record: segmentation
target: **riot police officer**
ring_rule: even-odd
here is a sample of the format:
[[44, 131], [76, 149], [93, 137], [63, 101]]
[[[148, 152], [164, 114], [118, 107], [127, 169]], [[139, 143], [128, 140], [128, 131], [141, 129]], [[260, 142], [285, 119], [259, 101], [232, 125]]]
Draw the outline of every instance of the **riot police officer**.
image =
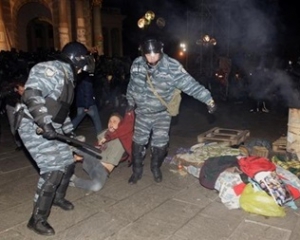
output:
[[[155, 36], [147, 36], [140, 46], [141, 56], [135, 59], [131, 67], [131, 75], [127, 90], [126, 97], [128, 101], [129, 108], [135, 108], [136, 119], [135, 122], [132, 149], [132, 168], [133, 172], [129, 180], [129, 184], [134, 184], [141, 179], [143, 171], [143, 163], [146, 152], [146, 145], [148, 145], [151, 135], [151, 161], [150, 166], [155, 182], [162, 182], [162, 177], [161, 166], [167, 153], [169, 138], [169, 133], [171, 118], [166, 107], [157, 96], [158, 95], [167, 103], [171, 100], [174, 90], [178, 89], [200, 101], [206, 104], [210, 113], [213, 113], [216, 109], [215, 103], [209, 91], [203, 86], [198, 83], [183, 67], [180, 63], [163, 52], [163, 43]], [[154, 93], [147, 79], [150, 79], [156, 92]]]
[[[74, 209], [74, 205], [69, 201], [65, 199], [66, 192], [68, 187], [70, 178], [74, 171], [74, 167], [73, 154], [68, 144], [56, 140], [57, 133], [64, 134], [68, 134], [73, 131], [73, 127], [69, 115], [70, 107], [73, 100], [74, 88], [76, 77], [80, 72], [85, 71], [90, 73], [94, 72], [94, 60], [84, 45], [78, 42], [70, 42], [64, 46], [58, 59], [39, 63], [32, 67], [27, 80], [22, 98], [24, 110], [24, 114], [19, 126], [18, 131], [24, 145], [39, 168], [40, 174], [34, 199], [33, 211], [27, 226], [30, 229], [41, 235], [54, 235], [55, 231], [47, 220], [51, 210], [52, 205], [54, 205], [68, 211]], [[36, 130], [41, 129], [42, 134], [39, 135]]]

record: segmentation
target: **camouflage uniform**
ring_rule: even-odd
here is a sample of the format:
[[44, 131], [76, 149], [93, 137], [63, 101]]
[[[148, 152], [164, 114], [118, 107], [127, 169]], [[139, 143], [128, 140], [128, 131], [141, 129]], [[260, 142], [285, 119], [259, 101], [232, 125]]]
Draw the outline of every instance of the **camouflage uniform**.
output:
[[[65, 210], [72, 210], [75, 206], [64, 198], [69, 184], [69, 181], [74, 171], [75, 166], [72, 152], [69, 145], [57, 140], [49, 140], [37, 134], [37, 128], [42, 127], [36, 124], [52, 124], [56, 132], [63, 134], [71, 132], [73, 128], [71, 121], [68, 115], [69, 109], [65, 109], [64, 121], [61, 123], [56, 123], [51, 120], [55, 117], [48, 112], [54, 110], [46, 103], [46, 99], [52, 99], [55, 103], [59, 103], [58, 99], [62, 94], [65, 85], [69, 86], [68, 90], [73, 100], [74, 85], [73, 87], [74, 75], [70, 65], [60, 61], [54, 61], [45, 62], [35, 65], [31, 70], [28, 79], [25, 85], [25, 90], [22, 96], [24, 110], [24, 114], [18, 129], [19, 134], [26, 148], [37, 165], [40, 171], [40, 175], [34, 199], [34, 206], [32, 216], [27, 226], [40, 234], [46, 235], [54, 234], [54, 231], [47, 222], [43, 222], [37, 228], [36, 223], [37, 219], [46, 219], [50, 213], [52, 204], [60, 207]], [[59, 109], [59, 104], [53, 104]]]
[[[73, 156], [68, 144], [62, 142], [57, 140], [52, 140], [50, 141], [37, 134], [36, 131], [39, 126], [35, 123], [25, 104], [24, 114], [29, 117], [24, 117], [18, 130], [21, 138], [25, 146], [40, 169], [40, 174], [57, 170], [64, 172], [65, 167], [73, 163]], [[28, 79], [25, 85], [25, 90], [29, 88], [41, 90], [43, 97], [49, 96], [55, 100], [57, 100], [61, 94], [64, 83], [65, 73], [69, 76], [74, 76], [69, 65], [58, 61], [50, 61], [48, 62], [40, 63], [33, 67], [31, 71]], [[52, 123], [58, 133], [70, 132], [74, 129], [68, 116], [63, 125], [62, 124]], [[35, 100], [36, 104], [45, 104], [45, 98], [37, 96]], [[52, 115], [46, 115], [43, 121], [46, 123], [51, 123], [52, 119]]]
[[169, 141], [169, 133], [171, 118], [166, 108], [154, 94], [147, 80], [147, 71], [149, 75], [154, 88], [159, 96], [167, 103], [171, 100], [173, 93], [176, 88], [204, 103], [208, 104], [213, 101], [210, 93], [205, 87], [201, 85], [190, 75], [186, 71], [180, 63], [176, 60], [161, 52], [161, 58], [155, 66], [149, 66], [146, 61], [145, 57], [141, 56], [134, 60], [131, 69], [131, 77], [128, 86], [126, 96], [129, 106], [135, 107], [136, 116], [134, 130], [132, 154], [132, 165], [133, 173], [128, 183], [135, 183], [142, 177], [143, 162], [146, 152], [145, 146], [148, 144], [151, 133], [151, 163], [150, 167], [156, 182], [160, 182], [162, 179], [160, 168], [166, 154]]
[[205, 87], [201, 85], [190, 75], [186, 71], [178, 61], [169, 57], [165, 54], [163, 54], [162, 58], [155, 67], [149, 68], [144, 57], [138, 57], [133, 63], [131, 69], [131, 78], [128, 87], [126, 97], [130, 106], [136, 106], [135, 112], [136, 116], [135, 128], [133, 140], [135, 142], [143, 145], [147, 145], [150, 134], [150, 131], [153, 130], [151, 146], [161, 147], [169, 143], [169, 130], [171, 118], [167, 112], [165, 107], [153, 93], [146, 79], [146, 73], [148, 72], [151, 77], [152, 84], [159, 95], [168, 103], [171, 99], [175, 88], [182, 90], [185, 93], [206, 104], [212, 100], [211, 94]]

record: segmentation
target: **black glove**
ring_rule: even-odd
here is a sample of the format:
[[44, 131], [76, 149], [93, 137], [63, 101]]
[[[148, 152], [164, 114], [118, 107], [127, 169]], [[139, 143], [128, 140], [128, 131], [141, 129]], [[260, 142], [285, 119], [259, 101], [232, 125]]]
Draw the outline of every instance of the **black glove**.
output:
[[54, 128], [52, 124], [50, 122], [49, 124], [45, 124], [42, 128], [43, 129], [42, 136], [47, 139], [50, 140], [52, 140], [56, 138], [57, 134], [57, 133]]
[[214, 101], [213, 100], [207, 104], [208, 112], [211, 114], [215, 113], [217, 109], [217, 107]]

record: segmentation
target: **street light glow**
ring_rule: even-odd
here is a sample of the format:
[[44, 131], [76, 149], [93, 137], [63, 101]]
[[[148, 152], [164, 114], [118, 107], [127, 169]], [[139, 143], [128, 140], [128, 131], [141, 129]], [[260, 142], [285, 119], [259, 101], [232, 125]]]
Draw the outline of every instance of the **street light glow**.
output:
[[180, 47], [183, 52], [186, 52], [187, 48], [186, 44], [184, 43], [180, 43]]
[[208, 35], [204, 35], [203, 40], [203, 42], [207, 42], [207, 44], [210, 40], [210, 36]]
[[196, 41], [196, 44], [199, 45], [208, 46], [210, 45], [215, 46], [217, 43], [216, 39], [211, 37], [210, 36], [206, 34], [207, 35], [205, 35], [201, 38]]
[[145, 17], [144, 15], [145, 19], [147, 19], [149, 21], [154, 20], [155, 16], [155, 13], [152, 11], [148, 11], [145, 13]]
[[[146, 12], [143, 17], [142, 17], [138, 20], [137, 24], [139, 28], [144, 29], [150, 25], [153, 20], [154, 20], [156, 16], [154, 12], [150, 10]], [[166, 23], [164, 18], [160, 17], [156, 19], [156, 23], [159, 28], [164, 28]]]

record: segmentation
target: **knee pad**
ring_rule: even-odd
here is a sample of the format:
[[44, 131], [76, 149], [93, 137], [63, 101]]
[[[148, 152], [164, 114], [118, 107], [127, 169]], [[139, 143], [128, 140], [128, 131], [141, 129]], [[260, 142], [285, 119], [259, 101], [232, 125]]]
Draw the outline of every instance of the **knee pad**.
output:
[[166, 155], [168, 151], [168, 145], [166, 145], [162, 147], [151, 147], [151, 151], [152, 155], [159, 155], [157, 156], [162, 157]]
[[137, 143], [133, 142], [132, 147], [132, 154], [133, 156], [138, 158], [141, 157], [143, 158], [146, 154], [146, 147], [145, 145], [141, 145]]
[[42, 191], [43, 190], [46, 192], [52, 191], [52, 190], [57, 188], [57, 187], [60, 183], [62, 179], [64, 173], [61, 171], [51, 171], [53, 172], [48, 172], [41, 175], [41, 176], [44, 180], [45, 181], [42, 187]]

